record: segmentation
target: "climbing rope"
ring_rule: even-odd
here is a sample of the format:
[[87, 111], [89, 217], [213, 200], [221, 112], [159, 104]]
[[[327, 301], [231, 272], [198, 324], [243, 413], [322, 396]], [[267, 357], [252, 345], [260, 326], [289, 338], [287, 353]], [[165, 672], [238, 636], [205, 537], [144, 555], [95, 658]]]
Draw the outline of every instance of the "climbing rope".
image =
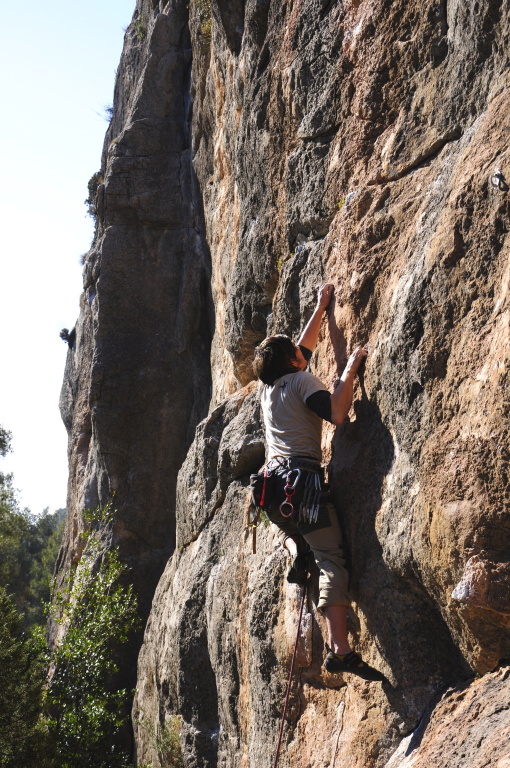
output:
[[273, 768], [277, 768], [283, 734], [285, 720], [290, 694], [291, 685], [299, 638], [301, 622], [307, 589], [307, 585], [305, 581], [301, 602], [295, 643], [291, 663], [289, 674], [285, 701], [280, 725], [278, 741]]

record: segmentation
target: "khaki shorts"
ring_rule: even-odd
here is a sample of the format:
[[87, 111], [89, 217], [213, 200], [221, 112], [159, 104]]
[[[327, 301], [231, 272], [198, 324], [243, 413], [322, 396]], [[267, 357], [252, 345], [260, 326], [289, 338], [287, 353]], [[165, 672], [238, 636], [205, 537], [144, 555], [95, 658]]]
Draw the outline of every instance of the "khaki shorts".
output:
[[[318, 520], [314, 523], [306, 523], [282, 516], [278, 507], [285, 497], [275, 499], [267, 511], [268, 518], [278, 527], [280, 539], [283, 545], [287, 538], [294, 538], [298, 547], [298, 551], [303, 549], [301, 537], [307, 542], [313, 552], [316, 563], [320, 571], [319, 586], [319, 609], [334, 605], [351, 605], [348, 593], [348, 574], [342, 548], [342, 536], [337, 514], [328, 491], [323, 489], [321, 493]], [[303, 472], [293, 499], [294, 508], [299, 509], [299, 503], [302, 496], [306, 472]]]

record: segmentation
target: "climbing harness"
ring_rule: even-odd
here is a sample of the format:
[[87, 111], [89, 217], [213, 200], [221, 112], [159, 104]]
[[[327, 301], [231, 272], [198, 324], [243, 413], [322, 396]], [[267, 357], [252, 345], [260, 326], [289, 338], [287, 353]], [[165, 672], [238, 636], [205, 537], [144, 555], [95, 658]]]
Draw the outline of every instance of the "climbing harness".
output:
[[[311, 524], [318, 521], [322, 483], [322, 471], [318, 463], [303, 457], [284, 457], [278, 456], [272, 458], [260, 472], [250, 476], [250, 484], [252, 504], [255, 509], [254, 516], [248, 509], [246, 528], [251, 529], [253, 542], [252, 547], [253, 554], [256, 554], [256, 529], [263, 510], [268, 510], [276, 500], [275, 496], [281, 497], [281, 483], [284, 483], [283, 491], [286, 496], [279, 506], [279, 511], [284, 518], [299, 518], [300, 522]], [[294, 507], [293, 498], [299, 483], [304, 479], [303, 493], [300, 497], [299, 510]]]
[[273, 768], [277, 768], [279, 757], [287, 708], [290, 695], [291, 685], [298, 645], [302, 616], [307, 590], [307, 586], [305, 582], [303, 589], [297, 628], [296, 638], [294, 646], [288, 680], [285, 701], [280, 726], [277, 746]]
[[[295, 492], [297, 484], [301, 476], [301, 469], [295, 468], [289, 471], [285, 478], [285, 483], [284, 490], [286, 497], [284, 501], [280, 505], [279, 509], [282, 516], [286, 517], [290, 517], [294, 511], [294, 507], [292, 502], [292, 498]], [[284, 511], [284, 508], [290, 508], [289, 512]], [[295, 479], [291, 479], [294, 472], [295, 474]]]

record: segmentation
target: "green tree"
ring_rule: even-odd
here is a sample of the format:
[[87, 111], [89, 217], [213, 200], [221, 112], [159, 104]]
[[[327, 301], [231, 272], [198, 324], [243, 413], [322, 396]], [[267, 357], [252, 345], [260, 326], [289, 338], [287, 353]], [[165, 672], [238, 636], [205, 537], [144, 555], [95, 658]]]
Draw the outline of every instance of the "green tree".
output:
[[11, 449], [10, 442], [12, 438], [12, 434], [7, 430], [4, 427], [0, 426], [0, 456], [5, 456], [7, 452]]
[[12, 476], [0, 474], [0, 585], [9, 588], [18, 609], [23, 610], [27, 597], [28, 579], [31, 563], [31, 559], [28, 547], [30, 535], [29, 511], [20, 511], [15, 491], [12, 485]]
[[[10, 477], [2, 475], [0, 515], [0, 592], [0, 768], [127, 768], [130, 764], [125, 745], [131, 693], [118, 684], [120, 650], [139, 625], [136, 600], [128, 578], [127, 567], [121, 563], [115, 550], [109, 550], [101, 541], [110, 537], [115, 513], [111, 504], [85, 516], [88, 527], [81, 560], [70, 573], [67, 587], [56, 592], [49, 611], [62, 626], [61, 639], [50, 657], [40, 626], [30, 634], [23, 630], [23, 617], [16, 608], [15, 603], [23, 608], [32, 624], [40, 619], [38, 605], [47, 587], [47, 577], [52, 569], [61, 539], [62, 510], [51, 515], [46, 511], [39, 519], [19, 510]], [[10, 600], [4, 584], [10, 584], [17, 589]]]
[[36, 625], [44, 625], [46, 621], [45, 606], [50, 602], [51, 583], [59, 551], [61, 546], [64, 528], [66, 509], [60, 509], [51, 514], [47, 509], [41, 516], [31, 518], [28, 548], [31, 559], [25, 609], [25, 625], [29, 628]]
[[[50, 597], [50, 583], [61, 542], [65, 509], [50, 513], [47, 508], [40, 516], [33, 515], [28, 509], [20, 509], [16, 491], [13, 485], [12, 475], [0, 472], [0, 585], [8, 590], [18, 610], [23, 612], [26, 630], [36, 624], [43, 625], [45, 621], [43, 604], [48, 602]], [[4, 456], [10, 449], [11, 434], [0, 425], [0, 456]]]
[[101, 535], [112, 521], [113, 511], [110, 504], [90, 518], [90, 528], [95, 531], [87, 537], [82, 557], [73, 574], [68, 588], [57, 593], [53, 606], [53, 617], [63, 626], [63, 635], [53, 657], [54, 671], [46, 696], [47, 723], [54, 750], [54, 768], [118, 768], [129, 765], [128, 756], [119, 747], [119, 736], [128, 719], [127, 705], [131, 697], [130, 692], [117, 688], [115, 681], [118, 671], [119, 650], [139, 624], [136, 599], [132, 587], [125, 584], [127, 568], [121, 563], [115, 550], [102, 552]]
[[44, 605], [50, 599], [50, 582], [62, 538], [64, 509], [50, 514], [47, 509], [40, 517], [31, 514], [29, 510], [20, 510], [10, 476], [3, 476], [4, 484], [0, 486], [0, 586], [8, 588], [18, 610], [24, 613], [25, 628], [29, 628], [37, 624], [41, 625], [45, 624]]
[[[25, 586], [30, 568], [30, 558], [26, 545], [29, 533], [29, 526], [26, 513], [21, 512], [13, 485], [12, 474], [5, 474], [0, 471], [0, 586], [9, 587], [9, 591], [13, 596], [18, 609], [23, 608]], [[4, 457], [11, 447], [12, 434], [0, 425], [0, 456]]]
[[47, 664], [47, 651], [42, 634], [30, 635], [23, 631], [23, 620], [5, 590], [0, 586], [0, 767], [5, 768], [27, 768], [31, 766], [43, 766], [45, 732], [40, 720], [42, 705], [43, 689]]

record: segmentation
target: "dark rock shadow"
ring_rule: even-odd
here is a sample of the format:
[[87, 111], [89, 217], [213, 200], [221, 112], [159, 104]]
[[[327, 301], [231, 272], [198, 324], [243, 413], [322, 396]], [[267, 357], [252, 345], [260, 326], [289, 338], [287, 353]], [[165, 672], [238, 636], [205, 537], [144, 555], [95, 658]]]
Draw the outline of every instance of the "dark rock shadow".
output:
[[[368, 399], [365, 388], [362, 368], [360, 374], [362, 397], [355, 405], [356, 420], [337, 429], [333, 443], [333, 457], [329, 469], [330, 482], [342, 525], [350, 578], [351, 597], [363, 614], [365, 623], [389, 669], [382, 669], [391, 679], [383, 687], [391, 707], [400, 715], [408, 732], [414, 730], [434, 697], [454, 682], [465, 679], [472, 674], [455, 643], [437, 605], [424, 587], [416, 564], [413, 560], [411, 542], [405, 538], [411, 535], [412, 500], [408, 498], [403, 508], [396, 510], [388, 531], [384, 528], [388, 515], [387, 511], [382, 522], [378, 517], [383, 501], [384, 482], [391, 470], [395, 457], [394, 442], [376, 403]], [[353, 614], [350, 626], [356, 646], [360, 633], [360, 620]]]
[[186, 749], [198, 756], [208, 765], [215, 765], [217, 761], [217, 735], [219, 728], [218, 693], [216, 683], [216, 678], [212, 665], [208, 648], [206, 620], [204, 608], [205, 600], [205, 584], [197, 584], [195, 589], [186, 602], [186, 610], [183, 614], [179, 638], [179, 667], [185, 672], [179, 676], [178, 689], [180, 712], [186, 725], [184, 729], [185, 735]]

